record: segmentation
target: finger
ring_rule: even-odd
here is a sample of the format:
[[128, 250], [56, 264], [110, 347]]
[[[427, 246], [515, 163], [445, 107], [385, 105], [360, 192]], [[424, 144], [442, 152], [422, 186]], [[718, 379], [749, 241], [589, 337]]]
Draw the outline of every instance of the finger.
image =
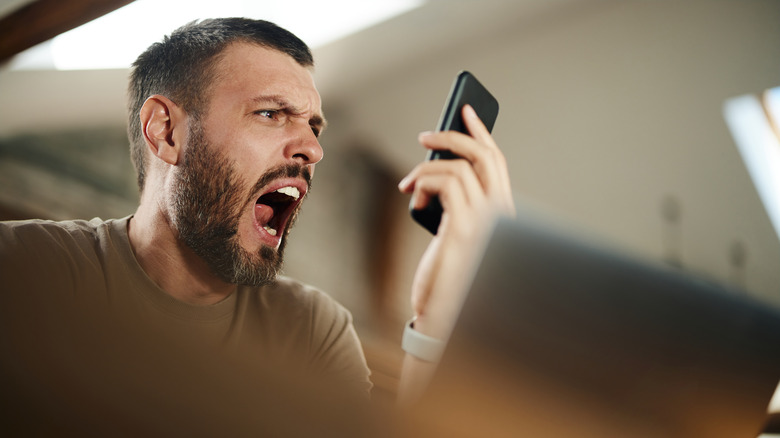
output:
[[[449, 195], [445, 192], [452, 187], [450, 179], [460, 184], [458, 195], [463, 194], [466, 205], [472, 205], [480, 202], [485, 196], [482, 186], [470, 163], [462, 159], [454, 160], [436, 160], [419, 164], [398, 186], [404, 193], [415, 192], [414, 208], [425, 208], [433, 195], [440, 195], [443, 204], [446, 208], [446, 200]], [[421, 180], [425, 180], [424, 185], [420, 185]]]
[[511, 184], [506, 159], [502, 151], [498, 147], [489, 131], [478, 117], [475, 110], [469, 105], [463, 107], [463, 116], [465, 124], [471, 135], [483, 144], [492, 149], [493, 153], [493, 160], [496, 165], [494, 174], [500, 182], [499, 186], [503, 192], [502, 197], [506, 206], [506, 212], [514, 215], [515, 210], [513, 200], [511, 196]]
[[495, 161], [498, 165], [496, 169], [496, 175], [500, 178], [502, 187], [506, 189], [509, 198], [511, 209], [514, 213], [514, 206], [511, 197], [511, 184], [509, 176], [508, 168], [504, 154], [500, 150], [491, 134], [478, 116], [475, 110], [469, 105], [465, 105], [463, 109], [463, 116], [465, 124], [470, 133], [474, 138], [490, 148], [494, 149], [494, 157]]
[[508, 187], [510, 186], [509, 176], [505, 158], [488, 129], [481, 120], [472, 106], [467, 104], [463, 106], [462, 113], [463, 119], [466, 127], [473, 138], [482, 144], [493, 150], [495, 162], [499, 165], [495, 170], [497, 175], [501, 180], [503, 186]]
[[478, 182], [474, 176], [470, 184], [462, 179], [454, 178], [442, 174], [426, 175], [427, 176], [417, 179], [414, 195], [415, 209], [424, 208], [434, 194], [438, 196], [443, 209], [441, 220], [437, 234], [440, 237], [448, 236], [457, 240], [468, 238], [474, 234], [476, 230], [485, 224], [486, 218], [491, 217], [497, 212], [495, 208], [478, 188], [476, 196], [470, 191], [470, 187], [478, 187]]
[[420, 134], [419, 140], [424, 147], [435, 150], [449, 150], [470, 162], [473, 166], [486, 192], [492, 195], [506, 191], [509, 185], [505, 158], [491, 138], [489, 142], [493, 145], [486, 145], [467, 135], [452, 131], [445, 132], [429, 132]]
[[439, 174], [440, 175], [426, 175], [416, 180], [413, 198], [413, 205], [415, 209], [421, 209], [427, 206], [433, 196], [438, 196], [446, 215], [451, 214], [458, 215], [469, 208], [469, 204], [464, 186], [458, 179]]
[[498, 147], [488, 130], [471, 105], [465, 104], [462, 109], [462, 117], [465, 125], [470, 135], [480, 143], [490, 147], [496, 148]]
[[[499, 199], [503, 199], [507, 212], [514, 214], [514, 203], [511, 196], [511, 184], [505, 156], [498, 147], [491, 134], [477, 114], [472, 105], [464, 105], [462, 112], [464, 123], [471, 136], [481, 144], [491, 150], [492, 157], [492, 161], [496, 166], [490, 170], [497, 178], [499, 183], [496, 187], [500, 188], [501, 193], [496, 193]], [[493, 181], [487, 180], [488, 186]]]

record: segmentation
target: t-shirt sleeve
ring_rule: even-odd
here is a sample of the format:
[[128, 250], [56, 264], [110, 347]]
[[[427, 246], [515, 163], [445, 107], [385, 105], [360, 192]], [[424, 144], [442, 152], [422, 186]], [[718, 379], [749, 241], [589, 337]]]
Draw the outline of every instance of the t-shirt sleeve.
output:
[[280, 367], [283, 374], [310, 381], [315, 387], [321, 383], [329, 389], [342, 392], [348, 397], [354, 396], [367, 397], [372, 386], [369, 378], [370, 372], [349, 311], [324, 292], [281, 275], [273, 283], [260, 288], [240, 287], [237, 296], [237, 314], [227, 340], [247, 357], [258, 354], [257, 359], [274, 367]]
[[95, 251], [95, 238], [91, 232], [89, 223], [76, 221], [59, 223], [35, 220], [31, 221], [0, 223], [0, 272], [6, 287], [18, 293], [44, 293], [49, 298], [52, 294], [69, 295], [73, 298], [102, 288], [102, 274], [99, 260]]
[[363, 391], [367, 394], [371, 389], [370, 372], [365, 359], [361, 344], [353, 324], [352, 317], [349, 311], [324, 293], [314, 290], [314, 294], [318, 295], [312, 312], [312, 328], [310, 348], [310, 357], [320, 370], [328, 376]]

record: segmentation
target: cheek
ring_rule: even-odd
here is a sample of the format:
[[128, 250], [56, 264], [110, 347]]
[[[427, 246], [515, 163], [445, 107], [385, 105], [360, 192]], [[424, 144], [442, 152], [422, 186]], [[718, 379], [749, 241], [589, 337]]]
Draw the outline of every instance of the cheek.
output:
[[250, 145], [236, 147], [234, 152], [231, 156], [235, 167], [243, 179], [254, 183], [257, 178], [275, 165], [279, 165], [279, 159], [273, 156], [273, 151], [267, 144], [263, 144], [258, 142]]

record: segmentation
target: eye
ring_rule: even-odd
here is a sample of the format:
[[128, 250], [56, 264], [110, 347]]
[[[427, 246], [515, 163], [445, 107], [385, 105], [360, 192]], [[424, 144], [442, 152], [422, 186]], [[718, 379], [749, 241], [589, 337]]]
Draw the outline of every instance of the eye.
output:
[[259, 110], [254, 112], [255, 114], [265, 118], [274, 119], [276, 119], [278, 115], [279, 111], [275, 110]]
[[312, 131], [317, 138], [320, 136], [321, 130], [319, 127], [312, 125], [311, 126]]

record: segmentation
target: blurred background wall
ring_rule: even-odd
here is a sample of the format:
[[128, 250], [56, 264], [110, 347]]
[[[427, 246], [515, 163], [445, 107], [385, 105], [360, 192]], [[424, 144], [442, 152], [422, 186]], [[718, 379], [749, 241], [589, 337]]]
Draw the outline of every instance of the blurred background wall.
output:
[[[666, 261], [717, 280], [736, 284], [755, 295], [780, 303], [780, 250], [777, 239], [723, 119], [722, 104], [729, 97], [761, 91], [780, 84], [780, 3], [764, 1], [655, 1], [461, 2], [435, 2], [402, 17], [320, 50], [318, 73], [332, 127], [323, 140], [327, 157], [320, 167], [316, 196], [329, 192], [311, 205], [300, 225], [324, 227], [318, 234], [328, 242], [318, 246], [323, 263], [332, 248], [352, 248], [344, 263], [364, 275], [372, 271], [371, 263], [382, 253], [392, 274], [382, 276], [399, 312], [404, 308], [413, 269], [430, 237], [404, 214], [405, 199], [394, 196], [391, 186], [425, 155], [416, 142], [417, 132], [434, 128], [444, 99], [457, 70], [469, 69], [498, 96], [502, 107], [493, 133], [509, 162], [515, 197], [521, 207], [543, 211], [592, 236], [639, 256]], [[294, 264], [288, 270], [313, 281], [325, 279], [337, 290], [361, 285], [354, 280], [341, 284], [342, 271], [324, 267], [320, 276], [306, 264]], [[333, 212], [336, 226], [319, 222], [315, 208]], [[296, 255], [306, 253], [306, 238], [295, 240]], [[365, 246], [372, 236], [390, 254]], [[359, 290], [350, 296], [366, 298]]]
[[[520, 208], [541, 212], [634, 255], [662, 261], [737, 286], [753, 295], [780, 305], [780, 245], [722, 117], [722, 104], [726, 98], [780, 86], [780, 3], [772, 0], [657, 0], [638, 0], [429, 1], [417, 9], [315, 50], [316, 75], [330, 126], [321, 140], [326, 154], [287, 251], [286, 273], [326, 290], [352, 310], [365, 343], [398, 342], [402, 321], [409, 316], [408, 294], [415, 266], [431, 237], [408, 218], [406, 197], [397, 193], [396, 184], [425, 154], [416, 141], [417, 132], [434, 128], [452, 80], [459, 69], [471, 70], [498, 98], [502, 107], [493, 133], [509, 162], [515, 199]], [[5, 219], [36, 217], [56, 219], [124, 216], [133, 213], [137, 201], [125, 134], [124, 92], [128, 70], [76, 71], [11, 71], [6, 67], [0, 74], [0, 211]]]

